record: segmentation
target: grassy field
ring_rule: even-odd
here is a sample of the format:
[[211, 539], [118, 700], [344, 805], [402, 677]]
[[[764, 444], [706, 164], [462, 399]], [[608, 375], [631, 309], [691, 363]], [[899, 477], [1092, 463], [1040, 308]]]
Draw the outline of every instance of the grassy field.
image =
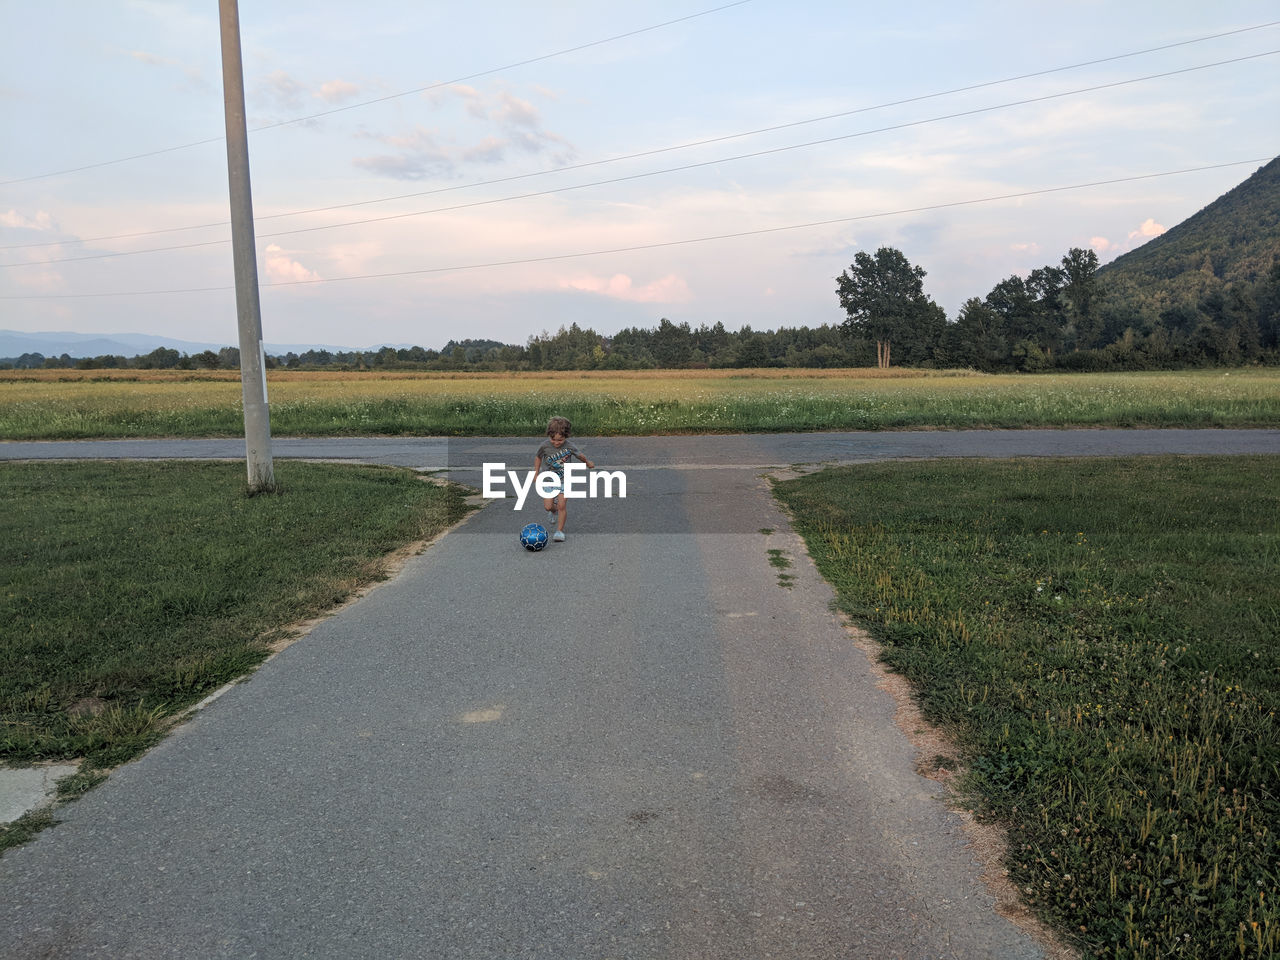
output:
[[1260, 457], [983, 462], [970, 461], [872, 465], [822, 472], [777, 486], [844, 611], [878, 638], [886, 664], [912, 681], [926, 715], [950, 733], [963, 752], [961, 788], [979, 811], [1009, 827], [1009, 872], [1028, 903], [1098, 958], [1259, 958], [1280, 956], [1280, 841], [1280, 489], [1280, 460]]
[[[478, 375], [272, 372], [268, 378], [274, 435], [539, 435], [553, 413], [570, 417], [578, 435], [926, 428], [1057, 426], [1274, 426], [1280, 423], [1280, 369], [1112, 374], [981, 375], [969, 371], [859, 370], [825, 371], [762, 370]], [[236, 374], [171, 371], [0, 371], [0, 440], [239, 435], [243, 430], [239, 382]]]
[[111, 767], [137, 755], [163, 735], [174, 715], [261, 662], [287, 625], [329, 609], [382, 575], [387, 554], [408, 543], [429, 538], [466, 512], [457, 489], [428, 483], [409, 470], [277, 462], [281, 495], [246, 496], [243, 463], [153, 463], [149, 464], [6, 464], [0, 467], [0, 566], [5, 572], [0, 600], [0, 760], [12, 762], [81, 758], [88, 786], [99, 768]]

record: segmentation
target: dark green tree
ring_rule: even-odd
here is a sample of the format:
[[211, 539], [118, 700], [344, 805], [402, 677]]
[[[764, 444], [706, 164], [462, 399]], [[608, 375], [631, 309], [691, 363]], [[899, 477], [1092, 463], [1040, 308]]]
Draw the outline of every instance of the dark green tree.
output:
[[1078, 349], [1091, 349], [1097, 346], [1102, 327], [1096, 308], [1098, 257], [1093, 249], [1071, 248], [1063, 258], [1061, 267], [1065, 275], [1065, 283], [1061, 292], [1066, 309], [1068, 346]]
[[873, 256], [859, 250], [853, 264], [837, 278], [837, 292], [840, 305], [849, 317], [841, 326], [848, 334], [864, 336], [875, 341], [877, 348], [877, 365], [882, 369], [890, 366], [893, 344], [908, 340], [919, 341], [922, 328], [937, 326], [938, 308], [923, 292], [924, 268], [911, 265], [903, 253], [893, 247], [880, 247]]

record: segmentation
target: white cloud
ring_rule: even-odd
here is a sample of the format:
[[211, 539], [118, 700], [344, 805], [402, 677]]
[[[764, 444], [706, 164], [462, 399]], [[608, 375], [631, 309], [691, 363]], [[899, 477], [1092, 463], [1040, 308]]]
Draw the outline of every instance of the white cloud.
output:
[[314, 96], [330, 103], [339, 103], [353, 98], [360, 93], [360, 88], [355, 84], [342, 80], [334, 80], [322, 84]]
[[1135, 230], [1129, 233], [1129, 239], [1146, 238], [1151, 238], [1159, 236], [1166, 232], [1167, 228], [1156, 222], [1152, 218], [1148, 218]]
[[1090, 238], [1089, 245], [1097, 253], [1102, 254], [1113, 251], [1119, 248], [1119, 244], [1112, 243], [1108, 238], [1100, 236], [1095, 236]]
[[540, 117], [537, 109], [530, 103], [505, 92], [499, 94], [498, 104], [493, 111], [493, 118], [503, 126], [518, 126], [536, 129], [540, 126]]
[[174, 58], [162, 56], [139, 50], [128, 51], [128, 56], [139, 62], [149, 66], [178, 70], [184, 75], [191, 86], [198, 88], [203, 88], [207, 86], [202, 71], [197, 67], [186, 64]]
[[302, 109], [303, 96], [306, 91], [303, 84], [283, 70], [276, 70], [269, 74], [256, 85], [255, 94], [260, 98], [277, 107], [295, 111]]
[[141, 51], [130, 51], [129, 55], [136, 60], [148, 65], [159, 66], [176, 66], [178, 61]]
[[384, 136], [375, 138], [398, 150], [397, 154], [354, 158], [353, 163], [357, 167], [397, 179], [416, 180], [452, 172], [455, 162], [452, 149], [440, 143], [437, 131], [419, 126], [408, 134], [396, 136]]
[[451, 84], [439, 91], [431, 91], [428, 95], [430, 100], [438, 105], [443, 102], [447, 93], [452, 93], [462, 100], [466, 110], [470, 115], [478, 119], [486, 118], [487, 111], [482, 94], [476, 88], [463, 84]]
[[689, 302], [692, 296], [684, 278], [671, 274], [638, 288], [630, 276], [619, 273], [607, 278], [586, 274], [558, 280], [560, 288], [595, 293], [609, 298], [638, 303], [676, 303]]
[[319, 275], [291, 258], [284, 250], [275, 244], [267, 245], [264, 252], [263, 263], [264, 272], [271, 281], [279, 283], [311, 281], [320, 279]]
[[41, 210], [36, 213], [34, 219], [23, 216], [14, 209], [10, 209], [6, 212], [0, 214], [0, 225], [8, 227], [44, 231], [50, 231], [54, 229], [54, 224], [51, 216], [48, 212]]
[[452, 84], [426, 93], [425, 98], [441, 112], [457, 106], [483, 130], [469, 144], [467, 127], [446, 116], [441, 118], [440, 125], [454, 133], [447, 145], [440, 143], [436, 131], [419, 126], [408, 134], [373, 136], [396, 151], [398, 155], [355, 158], [354, 162], [358, 167], [398, 179], [416, 179], [453, 173], [459, 166], [471, 163], [491, 165], [505, 162], [512, 151], [536, 155], [552, 151], [551, 160], [557, 164], [570, 163], [577, 153], [565, 138], [544, 128], [541, 114], [532, 103], [504, 90], [490, 95], [466, 84]]
[[323, 254], [333, 267], [335, 276], [350, 276], [369, 272], [374, 264], [384, 253], [384, 245], [376, 241], [367, 240], [333, 244], [323, 250]]

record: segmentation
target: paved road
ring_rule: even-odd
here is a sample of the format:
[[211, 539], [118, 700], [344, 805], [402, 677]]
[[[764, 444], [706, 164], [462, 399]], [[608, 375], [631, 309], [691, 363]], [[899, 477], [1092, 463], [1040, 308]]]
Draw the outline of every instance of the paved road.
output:
[[[881, 459], [935, 457], [1083, 456], [1176, 453], [1211, 454], [1280, 453], [1280, 430], [1248, 430], [1180, 429], [1156, 430], [1066, 429], [1062, 430], [1002, 430], [839, 432], [783, 434], [602, 438], [589, 441], [594, 460], [628, 467], [710, 465], [760, 466], [818, 462], [862, 462]], [[484, 460], [531, 461], [536, 442], [522, 438], [274, 438], [273, 449], [276, 457], [349, 460], [435, 469], [456, 465], [476, 466]], [[244, 459], [243, 440], [227, 439], [0, 442], [0, 459], [77, 459], [200, 458]]]
[[[1041, 957], [1040, 948], [994, 912], [962, 833], [933, 783], [914, 774], [911, 748], [893, 722], [894, 707], [828, 607], [831, 595], [774, 505], [758, 470], [762, 464], [926, 455], [1149, 452], [1197, 451], [1280, 452], [1280, 431], [1208, 432], [1019, 431], [949, 435], [941, 433], [599, 440], [588, 446], [593, 460], [629, 471], [629, 498], [573, 505], [569, 542], [532, 555], [514, 545], [515, 529], [542, 511], [495, 502], [408, 565], [401, 575], [321, 625], [200, 712], [165, 743], [59, 814], [65, 822], [0, 859], [0, 958], [515, 958], [652, 960]], [[276, 455], [375, 460], [472, 472], [482, 460], [505, 459], [522, 470], [534, 445], [519, 441], [354, 441], [279, 441]], [[218, 442], [110, 445], [116, 456], [237, 456]], [[781, 548], [795, 560], [796, 587], [780, 588], [766, 551]], [[5, 457], [70, 456], [67, 447], [4, 444]]]

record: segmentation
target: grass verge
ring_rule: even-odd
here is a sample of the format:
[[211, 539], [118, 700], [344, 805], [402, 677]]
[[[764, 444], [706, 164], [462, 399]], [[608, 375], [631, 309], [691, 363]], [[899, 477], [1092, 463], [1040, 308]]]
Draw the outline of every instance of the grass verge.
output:
[[780, 483], [776, 488], [844, 611], [878, 640], [884, 662], [912, 682], [926, 716], [950, 734], [966, 753], [960, 788], [980, 814], [1000, 821], [1009, 831], [1008, 871], [1028, 904], [1095, 957], [1273, 957], [1280, 953], [1280, 847], [1275, 832], [1280, 810], [1280, 459], [1257, 458], [1148, 458], [885, 464], [832, 470]]
[[5, 571], [0, 601], [0, 760], [19, 763], [83, 757], [82, 775], [63, 790], [74, 794], [97, 782], [96, 771], [134, 758], [162, 736], [175, 715], [261, 662], [289, 625], [328, 610], [383, 574], [383, 558], [398, 547], [434, 536], [467, 511], [458, 489], [425, 482], [410, 470], [276, 462], [280, 494], [247, 496], [243, 463], [165, 463], [13, 463], [0, 466], [0, 565]]

